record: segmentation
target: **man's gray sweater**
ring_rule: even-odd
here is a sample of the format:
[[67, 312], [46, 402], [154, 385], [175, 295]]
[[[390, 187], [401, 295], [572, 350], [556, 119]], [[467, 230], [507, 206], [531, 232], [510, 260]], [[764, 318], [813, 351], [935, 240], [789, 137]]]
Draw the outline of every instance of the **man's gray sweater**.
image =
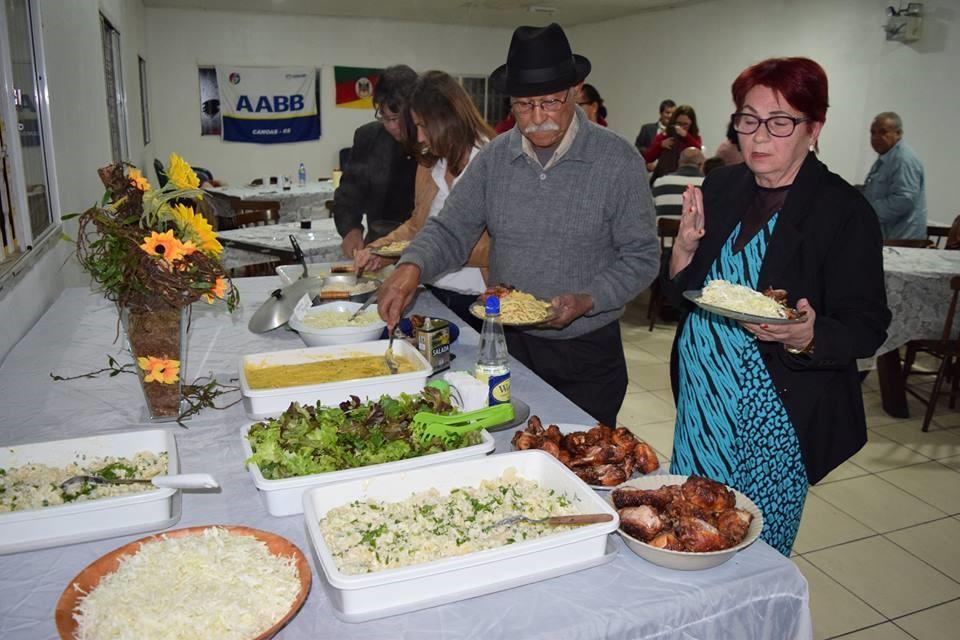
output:
[[617, 135], [589, 122], [578, 108], [579, 129], [568, 151], [547, 170], [522, 150], [522, 135], [517, 128], [494, 139], [477, 155], [449, 195], [441, 212], [430, 219], [405, 252], [400, 262], [419, 266], [422, 282], [464, 264], [485, 227], [490, 232], [490, 283], [507, 283], [544, 300], [566, 293], [586, 293], [592, 296], [594, 309], [562, 330], [529, 330], [536, 337], [565, 339], [589, 333], [621, 317], [624, 305], [648, 286], [659, 270], [659, 247], [655, 229], [654, 207], [644, 163], [634, 147]]

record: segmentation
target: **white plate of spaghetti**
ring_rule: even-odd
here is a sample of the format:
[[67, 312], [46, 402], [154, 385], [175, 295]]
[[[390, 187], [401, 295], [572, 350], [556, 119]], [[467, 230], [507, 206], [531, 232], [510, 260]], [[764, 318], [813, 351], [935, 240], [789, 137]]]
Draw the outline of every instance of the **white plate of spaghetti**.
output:
[[549, 321], [556, 316], [551, 303], [537, 298], [530, 294], [505, 285], [498, 285], [487, 289], [481, 299], [470, 306], [470, 313], [480, 319], [485, 319], [485, 306], [484, 302], [489, 295], [496, 295], [500, 300], [500, 320], [502, 324], [514, 326], [527, 326], [541, 324]]

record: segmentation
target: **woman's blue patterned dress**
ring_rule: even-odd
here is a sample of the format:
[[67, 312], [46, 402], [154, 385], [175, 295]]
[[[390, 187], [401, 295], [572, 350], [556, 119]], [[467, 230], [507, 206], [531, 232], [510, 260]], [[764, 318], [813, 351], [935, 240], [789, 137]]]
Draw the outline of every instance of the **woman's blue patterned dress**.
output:
[[[751, 498], [760, 508], [764, 517], [762, 539], [785, 555], [789, 554], [799, 527], [808, 485], [796, 434], [762, 359], [755, 338], [732, 320], [697, 308], [688, 317], [678, 344], [679, 391], [671, 473], [698, 474], [730, 485]], [[722, 279], [755, 289], [768, 242], [779, 217], [776, 213], [760, 232], [737, 254], [732, 249], [741, 225], [734, 229], [710, 270], [706, 280]]]

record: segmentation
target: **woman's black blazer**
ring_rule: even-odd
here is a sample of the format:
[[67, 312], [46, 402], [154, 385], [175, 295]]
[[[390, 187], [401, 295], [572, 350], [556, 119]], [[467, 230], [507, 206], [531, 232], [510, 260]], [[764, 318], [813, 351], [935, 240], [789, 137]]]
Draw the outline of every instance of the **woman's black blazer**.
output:
[[[866, 443], [866, 424], [856, 359], [871, 357], [884, 341], [891, 316], [886, 302], [880, 226], [876, 214], [859, 192], [809, 153], [791, 187], [768, 246], [758, 279], [759, 291], [769, 287], [786, 289], [791, 307], [801, 298], [807, 298], [816, 313], [813, 355], [794, 356], [786, 352], [781, 343], [759, 342], [760, 352], [796, 432], [810, 483], [817, 482]], [[681, 296], [684, 290], [701, 288], [712, 263], [752, 201], [757, 189], [754, 175], [744, 163], [714, 170], [703, 184], [705, 233], [691, 263], [671, 281], [668, 259], [660, 278], [668, 299], [683, 312], [671, 355], [671, 379], [675, 399], [678, 394], [677, 341], [692, 305]]]

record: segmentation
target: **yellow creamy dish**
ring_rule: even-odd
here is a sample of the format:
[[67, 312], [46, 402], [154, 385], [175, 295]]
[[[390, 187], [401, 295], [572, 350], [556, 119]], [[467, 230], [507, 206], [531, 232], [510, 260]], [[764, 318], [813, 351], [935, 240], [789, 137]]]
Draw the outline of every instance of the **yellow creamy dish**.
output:
[[[248, 385], [252, 389], [268, 389], [317, 384], [380, 376], [391, 375], [383, 356], [358, 356], [287, 365], [247, 364], [244, 368]], [[413, 360], [395, 355], [394, 359], [399, 373], [413, 372], [418, 368]]]

